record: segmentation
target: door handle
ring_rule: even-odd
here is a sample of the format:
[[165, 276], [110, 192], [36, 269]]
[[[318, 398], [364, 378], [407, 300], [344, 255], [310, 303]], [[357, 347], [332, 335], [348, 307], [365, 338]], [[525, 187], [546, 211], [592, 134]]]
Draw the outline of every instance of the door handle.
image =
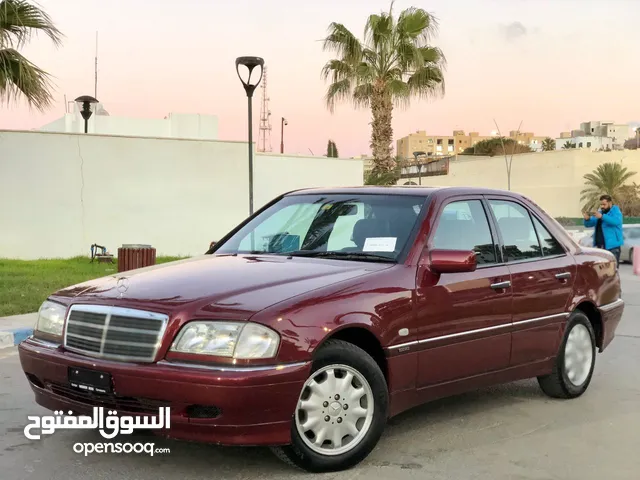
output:
[[564, 273], [559, 273], [555, 275], [555, 278], [559, 280], [571, 278], [571, 273], [569, 272], [562, 272]]
[[491, 283], [491, 288], [495, 290], [504, 289], [508, 288], [511, 286], [511, 282], [509, 281], [502, 281], [504, 282], [500, 282], [492, 284]]

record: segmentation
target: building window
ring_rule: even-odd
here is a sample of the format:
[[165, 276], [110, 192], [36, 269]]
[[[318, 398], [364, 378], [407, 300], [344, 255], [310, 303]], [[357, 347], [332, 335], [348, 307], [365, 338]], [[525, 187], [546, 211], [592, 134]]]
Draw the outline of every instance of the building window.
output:
[[437, 143], [438, 145], [442, 145], [442, 139], [437, 139]]
[[591, 147], [591, 142], [587, 142], [587, 147]]
[[579, 148], [582, 148], [583, 146], [583, 142], [580, 142], [579, 144]]
[[448, 145], [452, 145], [454, 144], [454, 140], [453, 139], [449, 139], [448, 141]]

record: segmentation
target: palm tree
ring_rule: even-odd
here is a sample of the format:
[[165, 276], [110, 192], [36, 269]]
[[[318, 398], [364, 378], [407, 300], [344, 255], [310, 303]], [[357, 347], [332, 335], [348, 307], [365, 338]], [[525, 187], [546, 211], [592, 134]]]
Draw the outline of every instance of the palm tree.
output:
[[398, 155], [394, 159], [394, 168], [389, 171], [383, 171], [374, 169], [366, 174], [365, 173], [364, 185], [370, 185], [383, 186], [396, 185], [398, 181], [401, 177], [403, 168], [410, 165], [410, 162]]
[[614, 202], [620, 202], [625, 191], [625, 182], [637, 173], [629, 171], [619, 163], [612, 162], [601, 164], [591, 173], [584, 175], [585, 183], [585, 187], [581, 192], [581, 202], [585, 202], [585, 210], [591, 210], [595, 208], [599, 202], [599, 197], [604, 194], [608, 194], [613, 198]]
[[555, 140], [549, 137], [548, 137], [544, 139], [542, 143], [542, 147], [543, 151], [554, 151], [556, 148], [556, 144]]
[[63, 35], [55, 26], [49, 16], [40, 8], [24, 0], [0, 0], [0, 103], [8, 103], [21, 95], [25, 97], [30, 107], [35, 107], [42, 112], [52, 105], [53, 98], [50, 92], [52, 88], [49, 74], [31, 62], [18, 51], [31, 39], [32, 35], [41, 32], [48, 36], [56, 46], [60, 46]]
[[576, 144], [568, 140], [569, 141], [566, 141], [562, 148], [565, 149], [569, 149], [576, 148]]
[[381, 173], [393, 171], [395, 165], [391, 145], [393, 137], [392, 118], [394, 106], [408, 106], [412, 97], [430, 98], [444, 93], [444, 70], [446, 61], [441, 49], [428, 45], [437, 30], [437, 19], [423, 9], [411, 7], [404, 10], [396, 18], [393, 13], [393, 0], [389, 11], [370, 15], [365, 25], [364, 40], [360, 40], [341, 23], [331, 23], [323, 47], [335, 53], [337, 57], [327, 62], [322, 71], [324, 79], [331, 81], [326, 94], [326, 100], [329, 110], [333, 113], [336, 103], [350, 99], [356, 107], [370, 108], [372, 115], [370, 144], [374, 160], [374, 170]]

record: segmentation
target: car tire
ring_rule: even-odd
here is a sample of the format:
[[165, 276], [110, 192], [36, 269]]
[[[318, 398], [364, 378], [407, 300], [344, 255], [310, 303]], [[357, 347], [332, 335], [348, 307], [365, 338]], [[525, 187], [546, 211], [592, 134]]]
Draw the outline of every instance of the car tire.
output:
[[548, 375], [538, 377], [538, 383], [545, 394], [553, 398], [570, 399], [579, 397], [586, 391], [591, 381], [595, 367], [596, 345], [594, 329], [588, 317], [582, 311], [574, 311], [569, 317], [559, 351], [555, 361], [552, 373]]
[[[312, 473], [332, 472], [346, 470], [356, 465], [366, 458], [376, 446], [383, 433], [387, 418], [389, 398], [388, 389], [384, 374], [373, 358], [359, 347], [341, 340], [329, 340], [316, 352], [310, 376], [303, 386], [291, 423], [291, 445], [272, 447], [272, 451], [284, 462]], [[324, 431], [327, 437], [319, 446], [315, 443], [317, 431], [320, 435]], [[334, 432], [343, 432], [343, 437], [333, 436]], [[360, 403], [348, 405], [349, 398]], [[345, 445], [340, 444], [345, 438], [349, 439]], [[354, 378], [350, 381], [346, 380], [348, 374]], [[332, 385], [332, 377], [336, 379]], [[309, 388], [310, 383], [314, 391]], [[329, 442], [331, 446], [324, 446]]]
[[629, 253], [629, 255], [628, 262], [633, 265], [633, 248], [630, 248]]

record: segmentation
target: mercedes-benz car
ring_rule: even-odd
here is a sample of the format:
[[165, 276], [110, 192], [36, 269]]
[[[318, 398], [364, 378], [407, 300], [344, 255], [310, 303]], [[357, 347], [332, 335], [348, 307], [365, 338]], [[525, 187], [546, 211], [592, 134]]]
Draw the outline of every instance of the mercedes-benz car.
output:
[[85, 415], [98, 405], [128, 415], [154, 415], [160, 407], [170, 407], [170, 427], [158, 432], [169, 437], [224, 445], [269, 446], [284, 461], [312, 472], [344, 470], [364, 460], [379, 442], [388, 419], [425, 402], [485, 386], [536, 377], [544, 394], [568, 400], [583, 395], [592, 380], [597, 355], [612, 342], [624, 309], [615, 257], [611, 253], [577, 245], [560, 225], [531, 200], [513, 192], [472, 188], [383, 187], [299, 189], [274, 199], [215, 244], [207, 254], [180, 261], [116, 274], [53, 292], [41, 307], [33, 335], [18, 346], [21, 363], [38, 405]]

